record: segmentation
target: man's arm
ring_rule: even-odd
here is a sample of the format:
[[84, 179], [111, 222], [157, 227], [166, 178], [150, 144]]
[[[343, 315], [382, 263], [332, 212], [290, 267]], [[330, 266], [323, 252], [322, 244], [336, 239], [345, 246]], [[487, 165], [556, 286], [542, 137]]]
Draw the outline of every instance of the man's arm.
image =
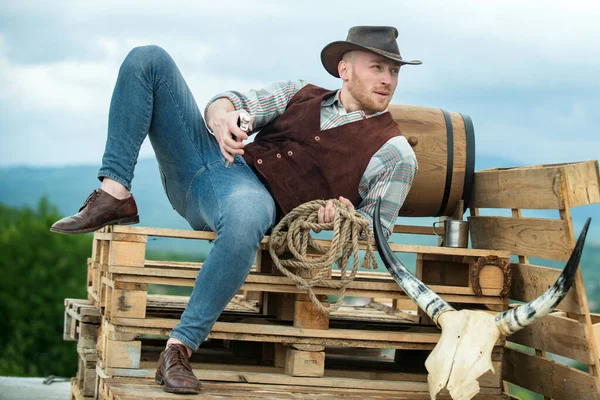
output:
[[404, 137], [395, 137], [386, 143], [371, 159], [359, 185], [359, 193], [363, 199], [357, 211], [371, 221], [371, 234], [373, 227], [373, 215], [378, 196], [382, 198], [381, 207], [382, 226], [387, 239], [391, 235], [400, 209], [407, 197], [418, 168], [418, 164], [414, 152]]
[[[209, 101], [205, 110], [205, 120], [208, 127], [213, 133], [219, 143], [221, 151], [227, 160], [232, 161], [232, 155], [242, 155], [244, 144], [240, 141], [248, 139], [248, 135], [236, 126], [241, 109], [245, 111], [251, 116], [250, 132], [259, 129], [276, 118], [283, 113], [292, 97], [301, 89], [307, 85], [306, 81], [298, 80], [272, 84], [267, 88], [259, 90], [251, 90], [245, 94], [235, 91], [230, 91], [219, 94]], [[232, 135], [236, 136], [239, 141], [233, 140]]]
[[219, 110], [230, 111], [235, 111], [244, 110], [250, 114], [253, 119], [253, 129], [259, 129], [273, 120], [283, 113], [292, 97], [301, 89], [309, 83], [303, 80], [295, 80], [275, 83], [263, 89], [257, 90], [251, 90], [245, 93], [234, 91], [228, 91], [214, 96], [209, 102], [205, 111], [205, 117], [208, 127], [211, 128], [210, 119], [214, 116], [213, 112]]

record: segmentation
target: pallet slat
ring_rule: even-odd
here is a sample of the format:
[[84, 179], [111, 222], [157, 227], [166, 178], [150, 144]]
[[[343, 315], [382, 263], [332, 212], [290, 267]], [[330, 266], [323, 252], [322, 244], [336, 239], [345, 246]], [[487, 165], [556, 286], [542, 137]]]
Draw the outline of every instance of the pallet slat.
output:
[[[532, 301], [541, 295], [555, 283], [562, 270], [551, 268], [520, 263], [512, 263], [511, 265], [513, 276], [513, 282], [510, 293], [510, 298], [517, 301], [526, 302]], [[570, 313], [582, 314], [586, 311], [580, 306], [576, 291], [572, 288], [558, 306], [557, 308]]]
[[[453, 255], [477, 257], [482, 257], [491, 255], [495, 255], [501, 258], [506, 258], [510, 257], [510, 253], [501, 249], [493, 250], [462, 248], [454, 248], [431, 246], [389, 243], [393, 252], [434, 254], [443, 255]], [[216, 234], [212, 232], [204, 232], [179, 229], [124, 226], [116, 225], [112, 227], [114, 233], [127, 233], [154, 236], [188, 239], [213, 240], [216, 239]], [[266, 236], [262, 239], [260, 248], [263, 250], [268, 250], [269, 236]], [[314, 242], [326, 247], [332, 246], [330, 240], [323, 240], [319, 239]], [[365, 243], [361, 241], [360, 246], [361, 250], [367, 249]]]
[[535, 218], [489, 217], [478, 216], [468, 218], [472, 244], [475, 249], [498, 249], [508, 251], [513, 255], [531, 256], [562, 261], [568, 261], [572, 250], [570, 246], [571, 241], [567, 221]]
[[528, 354], [515, 349], [506, 348], [504, 353], [503, 374], [503, 379], [517, 385], [553, 399], [562, 399], [597, 400], [599, 395], [597, 379], [589, 374], [544, 358]]
[[[280, 385], [287, 385], [317, 387], [353, 388], [358, 387], [363, 389], [384, 390], [407, 390], [428, 392], [426, 374], [415, 374], [381, 371], [353, 371], [326, 369], [324, 377], [319, 379], [308, 377], [297, 377], [285, 375], [283, 368], [264, 366], [256, 366], [221, 364], [205, 363], [192, 363], [193, 371], [199, 379], [205, 381], [215, 381], [240, 382], [240, 376], [245, 383]], [[129, 369], [109, 368], [105, 369], [108, 374], [117, 377], [142, 378], [153, 378], [156, 370], [156, 361], [146, 361], [141, 363], [141, 368], [135, 370]], [[488, 372], [479, 379], [480, 386], [488, 393], [498, 390], [500, 377], [498, 373], [501, 368], [501, 362], [493, 362], [498, 375]]]
[[[196, 278], [191, 276], [174, 277], [175, 273], [158, 270], [142, 271], [133, 271], [123, 267], [117, 267], [111, 270], [119, 272], [113, 278], [122, 282], [157, 284], [165, 284], [169, 283], [180, 286], [193, 286]], [[384, 295], [393, 294], [390, 298], [405, 297], [404, 292], [394, 280], [365, 280], [357, 279], [347, 285], [347, 295], [360, 297], [387, 297]], [[287, 277], [258, 274], [250, 274], [241, 288], [251, 291], [261, 291], [277, 293], [305, 293], [305, 291], [297, 288], [293, 280]], [[432, 290], [441, 295], [450, 295], [470, 297], [473, 299], [463, 299], [465, 303], [473, 302], [482, 303], [481, 299], [474, 297], [473, 289], [469, 287], [437, 285], [429, 285]], [[317, 294], [323, 294], [334, 295], [339, 294], [339, 290], [316, 285], [313, 290]], [[499, 295], [501, 288], [487, 288], [483, 287], [482, 296], [491, 296], [495, 297]], [[502, 304], [501, 300], [490, 299], [486, 301]], [[107, 284], [111, 282], [108, 278], [104, 278]], [[380, 293], [379, 295], [373, 296], [371, 292]], [[369, 292], [362, 295], [361, 292]]]
[[[353, 386], [352, 388], [320, 387], [247, 383], [242, 380], [234, 383], [202, 381], [202, 392], [197, 395], [186, 395], [185, 399], [194, 400], [224, 398], [273, 400], [296, 399], [328, 399], [361, 400], [367, 399], [424, 400], [429, 400], [431, 396], [427, 393], [405, 390], [400, 391], [383, 389], [375, 390]], [[100, 400], [123, 400], [135, 399], [142, 400], [160, 400], [181, 399], [182, 395], [165, 393], [160, 387], [149, 380], [130, 378], [102, 378]], [[505, 395], [483, 388], [481, 393], [472, 399], [476, 400], [499, 400], [508, 399]], [[450, 396], [443, 392], [438, 395], [437, 400], [450, 400]], [[348, 380], [352, 385], [360, 384], [361, 380]]]
[[584, 325], [575, 320], [560, 316], [551, 314], [510, 336], [507, 340], [511, 342], [556, 354], [561, 356], [580, 361], [587, 364], [592, 364], [595, 362], [592, 351], [589, 347]]
[[600, 202], [600, 187], [598, 175], [598, 161], [587, 161], [567, 164], [545, 165], [526, 167], [477, 171], [475, 175], [472, 196], [469, 206], [479, 208], [536, 209], [564, 209], [564, 203], [559, 190], [560, 179], [566, 179], [567, 193], [571, 207], [596, 203]]

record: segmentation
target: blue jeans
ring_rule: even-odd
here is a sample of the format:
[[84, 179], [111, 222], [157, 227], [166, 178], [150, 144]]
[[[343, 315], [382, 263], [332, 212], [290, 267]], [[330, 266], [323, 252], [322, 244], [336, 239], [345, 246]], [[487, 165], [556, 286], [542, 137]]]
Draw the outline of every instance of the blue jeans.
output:
[[98, 178], [108, 177], [130, 189], [136, 163], [142, 142], [148, 134], [156, 155], [165, 191], [172, 206], [196, 230], [213, 230], [218, 236], [197, 277], [190, 300], [179, 323], [172, 331], [171, 337], [178, 339], [194, 350], [204, 341], [213, 325], [225, 307], [242, 285], [253, 263], [259, 244], [267, 230], [274, 225], [276, 212], [274, 200], [242, 158], [237, 156], [232, 168], [226, 168], [217, 141], [207, 128], [190, 90], [173, 60], [164, 50], [156, 46], [145, 46], [132, 49], [121, 66], [110, 106], [107, 143]]

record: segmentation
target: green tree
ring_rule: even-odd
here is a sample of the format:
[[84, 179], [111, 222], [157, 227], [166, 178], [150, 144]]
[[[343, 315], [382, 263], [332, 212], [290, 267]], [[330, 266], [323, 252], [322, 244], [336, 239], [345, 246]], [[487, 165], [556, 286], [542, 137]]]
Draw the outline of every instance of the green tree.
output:
[[21, 376], [46, 376], [52, 374], [63, 376], [74, 376], [77, 369], [76, 343], [63, 341], [64, 298], [86, 298], [86, 259], [90, 256], [92, 239], [91, 235], [62, 235], [49, 232], [49, 226], [60, 217], [55, 207], [45, 199], [41, 199], [36, 210], [26, 207], [16, 209], [0, 204], [0, 316], [3, 326], [0, 330], [0, 375]]

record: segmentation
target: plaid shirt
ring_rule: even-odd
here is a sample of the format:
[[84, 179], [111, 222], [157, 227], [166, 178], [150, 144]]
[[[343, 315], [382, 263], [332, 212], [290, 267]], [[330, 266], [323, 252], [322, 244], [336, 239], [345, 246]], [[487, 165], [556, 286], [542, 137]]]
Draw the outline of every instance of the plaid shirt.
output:
[[[382, 146], [372, 157], [360, 181], [358, 192], [363, 200], [356, 211], [371, 221], [371, 231], [374, 210], [377, 198], [381, 195], [382, 201], [381, 209], [382, 225], [387, 238], [392, 233], [399, 211], [407, 196], [418, 167], [416, 157], [411, 147], [402, 135], [391, 139]], [[219, 94], [211, 99], [207, 105], [205, 111], [211, 103], [220, 98], [227, 98], [232, 102], [236, 110], [244, 109], [254, 118], [253, 133], [270, 122], [283, 113], [292, 97], [308, 83], [304, 80], [297, 80], [285, 82], [276, 83], [264, 89], [258, 90], [252, 90], [246, 93], [230, 91]], [[361, 110], [347, 113], [340, 100], [340, 89], [334, 94], [322, 102], [320, 119], [322, 131], [348, 123], [380, 115], [384, 112], [368, 115]]]

